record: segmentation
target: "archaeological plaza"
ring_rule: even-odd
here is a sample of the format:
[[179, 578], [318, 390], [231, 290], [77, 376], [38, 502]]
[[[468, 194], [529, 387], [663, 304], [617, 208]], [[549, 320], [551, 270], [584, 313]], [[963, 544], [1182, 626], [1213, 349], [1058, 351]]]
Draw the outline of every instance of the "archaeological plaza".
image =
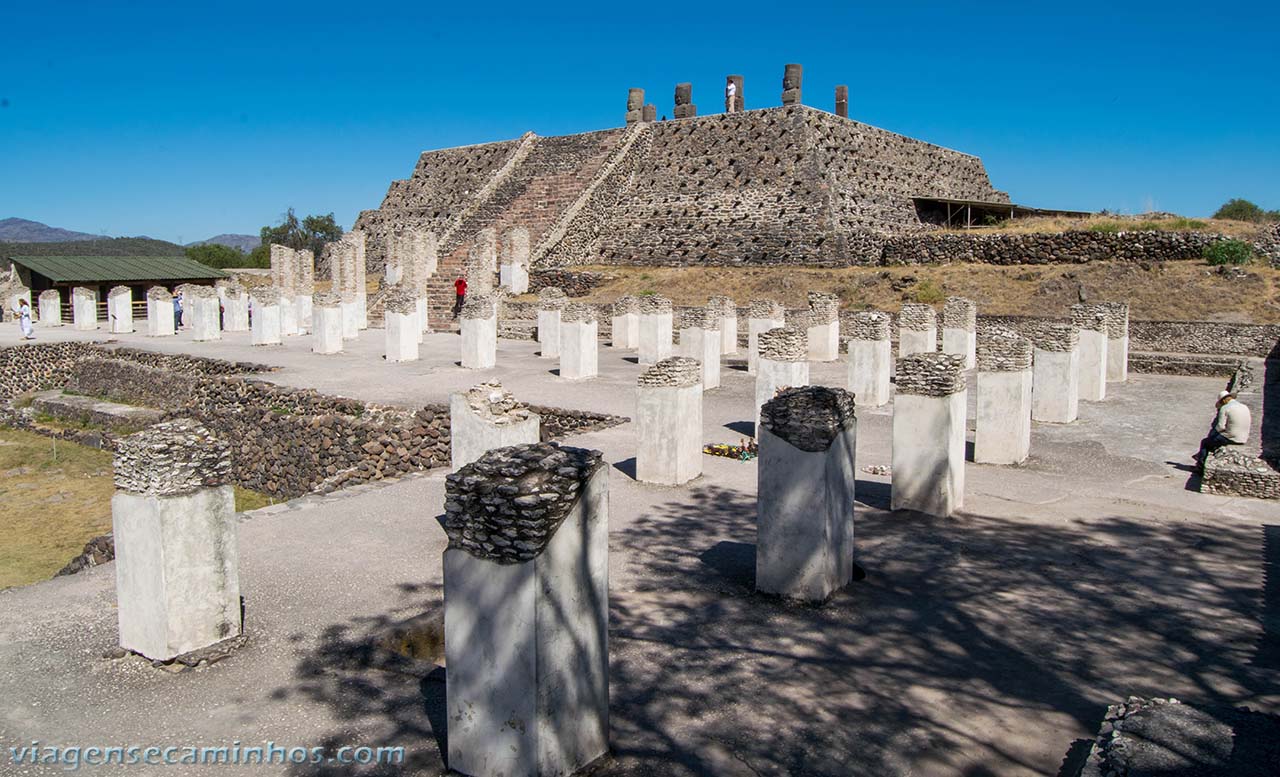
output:
[[[1204, 265], [1205, 248], [1228, 238], [1207, 229], [993, 229], [990, 224], [1089, 223], [1094, 214], [1018, 204], [975, 156], [858, 122], [846, 87], [812, 95], [797, 63], [766, 84], [728, 75], [725, 90], [676, 84], [659, 106], [639, 88], [617, 92], [617, 127], [425, 151], [347, 231], [318, 250], [271, 244], [269, 272], [155, 263], [119, 277], [88, 261], [14, 256], [0, 280], [0, 453], [20, 437], [44, 458], [5, 469], [0, 495], [30, 517], [32, 537], [67, 503], [38, 482], [80, 456], [96, 455], [102, 530], [74, 538], [51, 569], [0, 591], [0, 776], [85, 773], [354, 775], [903, 775], [1111, 777], [1280, 774], [1280, 323], [1159, 319], [1115, 279], [1194, 271], [1252, 294], [1247, 269], [1231, 277]], [[937, 272], [1059, 285], [1037, 313], [1012, 312], [1008, 293], [920, 279]], [[1246, 420], [1242, 437], [1199, 450], [1218, 404]], [[1280, 224], [1249, 237], [1255, 268], [1280, 267]], [[11, 319], [23, 299], [34, 314], [30, 340]]]

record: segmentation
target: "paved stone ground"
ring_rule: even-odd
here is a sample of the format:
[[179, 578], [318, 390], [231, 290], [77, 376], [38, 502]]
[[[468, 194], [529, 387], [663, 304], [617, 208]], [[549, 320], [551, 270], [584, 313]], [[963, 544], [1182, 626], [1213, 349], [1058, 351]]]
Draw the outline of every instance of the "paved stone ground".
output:
[[[633, 481], [634, 424], [574, 437], [568, 443], [603, 450], [611, 469], [610, 639], [613, 759], [603, 769], [609, 775], [1020, 775], [1074, 773], [1108, 705], [1137, 694], [1280, 711], [1280, 508], [1272, 503], [1188, 491], [1186, 465], [1207, 425], [1221, 380], [1135, 375], [1100, 404], [1082, 403], [1081, 421], [1069, 426], [1035, 425], [1032, 461], [1020, 468], [969, 465], [965, 511], [949, 520], [888, 511], [889, 479], [860, 469], [890, 463], [889, 409], [859, 413], [857, 560], [868, 574], [818, 609], [753, 595], [755, 465], [707, 457], [704, 477], [681, 489], [650, 486]], [[113, 566], [0, 594], [0, 747], [18, 743], [180, 745], [404, 745], [409, 763], [386, 774], [437, 774], [443, 770], [445, 672], [432, 663], [402, 660], [376, 646], [395, 624], [440, 609], [444, 470], [257, 511], [244, 517], [240, 538], [248, 645], [222, 663], [173, 675], [137, 659], [101, 659], [115, 643]], [[380, 331], [370, 330], [342, 356], [312, 356], [306, 336], [279, 347], [251, 348], [245, 333], [214, 344], [123, 335], [121, 344], [281, 365], [266, 379], [379, 402], [413, 405], [495, 377], [525, 401], [633, 415], [638, 366], [626, 355], [602, 346], [601, 378], [579, 384], [561, 380], [531, 342], [499, 341], [498, 369], [477, 373], [457, 367], [457, 335], [429, 335], [422, 363], [386, 365]], [[753, 379], [729, 368], [722, 388], [706, 395], [705, 441], [735, 441], [750, 430]], [[349, 766], [167, 768], [165, 774], [353, 774]], [[813, 381], [844, 386], [844, 363], [813, 366]], [[0, 774], [58, 774], [58, 769], [19, 771], [0, 750]], [[91, 337], [65, 330], [36, 330], [41, 339]], [[6, 326], [0, 344], [17, 340]]]

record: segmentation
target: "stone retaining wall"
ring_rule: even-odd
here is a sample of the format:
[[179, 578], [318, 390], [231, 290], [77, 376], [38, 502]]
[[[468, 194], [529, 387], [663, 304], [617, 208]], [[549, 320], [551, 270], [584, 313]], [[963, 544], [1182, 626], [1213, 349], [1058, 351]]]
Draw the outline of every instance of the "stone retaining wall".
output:
[[563, 290], [568, 297], [580, 297], [585, 296], [608, 279], [607, 275], [599, 272], [562, 270], [556, 269], [546, 269], [532, 272], [529, 278], [529, 292], [535, 293], [544, 288], [557, 287]]

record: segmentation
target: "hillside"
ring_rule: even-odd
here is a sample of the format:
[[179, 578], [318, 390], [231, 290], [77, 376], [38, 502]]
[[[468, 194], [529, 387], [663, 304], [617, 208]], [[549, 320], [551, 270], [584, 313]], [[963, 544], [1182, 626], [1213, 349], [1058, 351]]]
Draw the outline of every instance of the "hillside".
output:
[[103, 236], [52, 227], [39, 222], [17, 218], [0, 219], [0, 242], [42, 243], [55, 242], [89, 241], [101, 239]]
[[205, 240], [197, 241], [187, 244], [188, 247], [210, 244], [217, 244], [227, 246], [239, 250], [244, 253], [249, 253], [261, 244], [260, 236], [228, 233], [215, 236]]
[[183, 247], [170, 242], [141, 237], [125, 238], [98, 238], [91, 240], [79, 240], [59, 242], [0, 242], [0, 258], [6, 266], [9, 256], [178, 256], [185, 254]]

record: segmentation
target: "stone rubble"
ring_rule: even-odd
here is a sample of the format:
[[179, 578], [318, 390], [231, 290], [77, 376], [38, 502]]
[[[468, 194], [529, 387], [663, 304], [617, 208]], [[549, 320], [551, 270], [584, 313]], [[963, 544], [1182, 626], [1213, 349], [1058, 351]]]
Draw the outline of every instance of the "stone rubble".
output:
[[410, 285], [403, 280], [399, 283], [389, 284], [383, 298], [384, 311], [404, 315], [412, 315], [418, 312], [417, 302], [418, 292]]
[[279, 305], [282, 295], [280, 289], [273, 286], [260, 286], [252, 289], [250, 293], [250, 298], [256, 307]]
[[229, 445], [194, 420], [184, 418], [160, 423], [122, 439], [117, 443], [114, 461], [114, 479], [117, 489], [131, 493], [158, 496], [173, 496], [191, 493], [201, 489], [220, 486], [230, 482], [231, 462]]
[[923, 396], [944, 397], [966, 390], [966, 382], [964, 372], [965, 356], [961, 354], [927, 353], [920, 353], [897, 359], [895, 380], [897, 393]]
[[678, 329], [700, 329], [708, 331], [719, 331], [720, 314], [708, 308], [695, 307], [682, 309], [678, 317]]
[[776, 320], [782, 320], [785, 318], [786, 310], [784, 306], [773, 300], [751, 300], [747, 307], [747, 314], [749, 319]]
[[810, 291], [807, 296], [810, 318], [810, 325], [818, 325], [830, 323], [839, 320], [839, 313], [840, 301], [837, 295], [829, 293]]
[[942, 311], [942, 324], [944, 328], [962, 329], [971, 332], [976, 330], [977, 312], [976, 303], [969, 299], [951, 296], [946, 298]]
[[900, 328], [916, 331], [926, 331], [936, 326], [936, 312], [931, 306], [920, 303], [904, 303], [901, 308], [898, 318]]
[[[168, 290], [161, 286], [153, 286], [148, 289], [147, 294], [148, 300], [164, 303], [171, 302], [172, 298], [172, 294]], [[40, 297], [44, 300], [44, 293]], [[56, 291], [50, 290], [56, 295]]]
[[807, 332], [803, 329], [789, 326], [774, 329], [760, 334], [758, 340], [758, 350], [759, 358], [782, 362], [797, 362], [806, 361], [808, 357], [808, 341]]
[[848, 329], [850, 339], [870, 341], [891, 340], [891, 315], [878, 311], [865, 311], [856, 313], [851, 317]]
[[562, 323], [572, 323], [576, 322], [587, 323], [596, 323], [598, 319], [596, 306], [582, 303], [570, 303], [565, 305], [562, 311], [561, 318]]
[[736, 317], [738, 313], [736, 306], [732, 298], [721, 295], [709, 297], [706, 307], [719, 317], [724, 318]]
[[854, 396], [844, 389], [818, 386], [785, 389], [763, 405], [761, 411], [762, 426], [800, 450], [815, 452], [827, 450], [838, 435], [856, 420]]
[[1037, 327], [1028, 333], [1036, 348], [1040, 350], [1054, 352], [1067, 352], [1077, 348], [1079, 340], [1079, 331], [1073, 324], [1055, 323], [1049, 323]]
[[479, 416], [488, 422], [497, 425], [508, 425], [525, 421], [531, 416], [528, 406], [518, 400], [497, 381], [490, 381], [473, 386], [465, 395], [468, 406]]
[[484, 319], [493, 318], [496, 314], [495, 301], [491, 297], [468, 294], [459, 314], [461, 319]]
[[540, 310], [562, 310], [568, 303], [568, 297], [560, 288], [551, 286], [541, 289], [538, 293], [538, 306]]
[[701, 364], [699, 360], [687, 357], [672, 357], [661, 360], [641, 373], [638, 380], [638, 385], [642, 387], [685, 387], [698, 384], [701, 380]]
[[977, 340], [977, 369], [981, 372], [1016, 372], [1030, 370], [1032, 366], [1033, 346], [1031, 341], [1011, 331], [999, 328], [982, 331]]
[[1079, 330], [1096, 331], [1108, 334], [1108, 322], [1112, 317], [1112, 313], [1102, 305], [1094, 304], [1078, 304], [1072, 306], [1070, 310], [1072, 324]]
[[1128, 336], [1129, 332], [1129, 307], [1127, 303], [1119, 302], [1105, 302], [1097, 304], [1107, 313], [1107, 326], [1108, 336], [1113, 339]]
[[111, 288], [108, 294], [108, 299], [114, 299], [123, 296], [131, 296], [132, 292], [129, 286], [116, 286]]
[[341, 306], [342, 299], [340, 295], [332, 291], [324, 291], [313, 295], [313, 306], [316, 308], [332, 308]]
[[671, 313], [673, 310], [673, 305], [671, 300], [663, 296], [654, 294], [640, 297], [640, 313], [645, 314], [658, 314]]
[[612, 311], [614, 316], [619, 316], [629, 314], [638, 314], [640, 311], [640, 302], [639, 298], [631, 295], [625, 295], [617, 300], [614, 304]]

